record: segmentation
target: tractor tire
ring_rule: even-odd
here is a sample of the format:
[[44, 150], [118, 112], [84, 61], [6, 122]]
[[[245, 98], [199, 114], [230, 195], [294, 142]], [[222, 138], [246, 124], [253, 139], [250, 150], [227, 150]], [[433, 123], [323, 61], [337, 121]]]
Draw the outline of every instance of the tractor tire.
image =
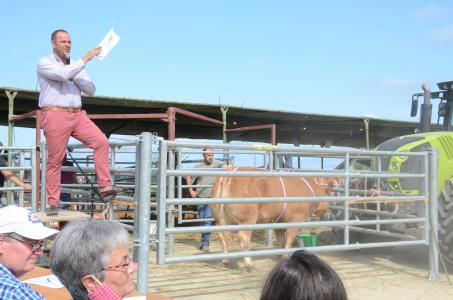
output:
[[447, 181], [439, 197], [438, 205], [439, 238], [439, 247], [445, 261], [447, 265], [451, 268], [453, 268], [453, 179], [449, 179], [451, 180]]

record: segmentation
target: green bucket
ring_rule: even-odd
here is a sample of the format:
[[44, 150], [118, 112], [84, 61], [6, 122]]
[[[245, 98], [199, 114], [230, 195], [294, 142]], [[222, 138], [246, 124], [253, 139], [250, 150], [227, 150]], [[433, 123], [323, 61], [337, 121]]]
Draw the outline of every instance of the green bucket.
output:
[[313, 247], [317, 246], [317, 235], [315, 232], [311, 232], [309, 233], [301, 233], [297, 235], [298, 241], [300, 247]]

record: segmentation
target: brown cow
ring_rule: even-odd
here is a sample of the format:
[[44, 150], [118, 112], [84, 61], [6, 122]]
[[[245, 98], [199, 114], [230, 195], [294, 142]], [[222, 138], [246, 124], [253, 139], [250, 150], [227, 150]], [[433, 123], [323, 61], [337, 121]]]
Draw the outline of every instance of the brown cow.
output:
[[[312, 178], [290, 177], [218, 177], [214, 185], [211, 198], [266, 197], [295, 197], [302, 196], [313, 197], [329, 195], [331, 186], [326, 189], [317, 184]], [[251, 203], [229, 204], [211, 204], [212, 213], [218, 225], [270, 223], [277, 222], [298, 222], [308, 220], [313, 213], [321, 214], [328, 209], [328, 202], [316, 203]], [[300, 228], [283, 229], [275, 230], [279, 247], [291, 248]], [[238, 237], [242, 251], [249, 249], [252, 231], [238, 231]], [[227, 232], [219, 232], [223, 252], [227, 254], [228, 250], [227, 240], [228, 236]], [[234, 169], [238, 171], [264, 171], [266, 170], [249, 167], [242, 167]], [[244, 260], [247, 268], [251, 270], [251, 258], [247, 256]], [[232, 170], [231, 166], [225, 167]]]

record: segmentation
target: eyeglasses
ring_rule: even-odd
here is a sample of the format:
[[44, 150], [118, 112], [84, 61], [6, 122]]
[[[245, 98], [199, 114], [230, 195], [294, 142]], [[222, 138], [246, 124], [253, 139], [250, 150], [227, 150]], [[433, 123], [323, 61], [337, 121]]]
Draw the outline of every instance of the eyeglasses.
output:
[[15, 237], [11, 235], [7, 235], [8, 238], [21, 242], [21, 243], [26, 245], [34, 252], [36, 252], [40, 250], [44, 247], [44, 242], [42, 241], [36, 242], [34, 243], [23, 240]]
[[117, 269], [119, 269], [123, 271], [126, 270], [129, 274], [131, 271], [131, 266], [134, 262], [130, 256], [128, 256], [127, 261], [126, 263], [113, 266], [106, 267], [98, 270], [101, 271], [114, 271]]

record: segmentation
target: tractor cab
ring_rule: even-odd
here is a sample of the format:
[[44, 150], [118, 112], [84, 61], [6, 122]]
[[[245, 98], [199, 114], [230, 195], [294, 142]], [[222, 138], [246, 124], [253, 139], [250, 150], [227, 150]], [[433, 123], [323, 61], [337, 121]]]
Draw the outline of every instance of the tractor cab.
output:
[[[437, 84], [439, 91], [431, 92], [429, 87], [426, 83], [421, 86], [425, 93], [416, 93], [412, 95], [411, 117], [415, 117], [417, 115], [418, 107], [418, 99], [423, 96], [424, 102], [421, 106], [420, 122], [421, 128], [421, 132], [431, 132], [431, 125], [432, 105], [431, 100], [436, 99], [440, 99], [438, 106], [438, 112], [437, 125], [441, 125], [440, 130], [443, 131], [451, 131], [453, 126], [452, 122], [453, 104], [453, 81], [449, 81], [445, 82], [441, 82]], [[442, 124], [440, 124], [441, 118], [442, 120]]]
[[[391, 139], [377, 146], [376, 150], [388, 151], [409, 152], [426, 151], [432, 147], [438, 150], [439, 157], [438, 188], [439, 192], [442, 191], [446, 181], [453, 178], [453, 132], [451, 132], [452, 127], [453, 97], [453, 81], [437, 83], [440, 91], [432, 92], [427, 84], [422, 85], [423, 93], [417, 93], [412, 96], [411, 116], [416, 116], [418, 109], [418, 98], [423, 97], [424, 101], [421, 105], [420, 122], [420, 128], [417, 134], [402, 136]], [[381, 163], [391, 172], [396, 173], [403, 173], [407, 171], [412, 171], [421, 172], [424, 167], [421, 161], [415, 157], [399, 156], [392, 156]], [[413, 194], [418, 194], [418, 184], [415, 180], [394, 178], [387, 181], [393, 190]], [[433, 127], [431, 123], [432, 105], [432, 99], [439, 99], [437, 123], [438, 126]]]
[[[394, 138], [379, 145], [376, 149], [386, 151], [409, 152], [426, 151], [431, 148], [437, 149], [438, 155], [438, 172], [437, 176], [439, 219], [439, 247], [443, 254], [448, 265], [453, 267], [453, 197], [453, 134], [452, 130], [453, 98], [453, 81], [437, 83], [439, 90], [432, 93], [428, 84], [422, 84], [423, 93], [417, 93], [412, 96], [411, 116], [416, 117], [418, 110], [418, 101], [421, 96], [424, 100], [420, 107], [420, 128], [418, 133]], [[403, 155], [386, 157], [381, 161], [381, 165], [390, 172], [394, 173], [421, 172], [425, 167], [423, 161]], [[408, 194], [421, 194], [423, 188], [415, 179], [389, 178], [386, 183], [392, 190]], [[437, 115], [437, 126], [432, 126], [432, 102], [435, 98], [439, 100]]]

